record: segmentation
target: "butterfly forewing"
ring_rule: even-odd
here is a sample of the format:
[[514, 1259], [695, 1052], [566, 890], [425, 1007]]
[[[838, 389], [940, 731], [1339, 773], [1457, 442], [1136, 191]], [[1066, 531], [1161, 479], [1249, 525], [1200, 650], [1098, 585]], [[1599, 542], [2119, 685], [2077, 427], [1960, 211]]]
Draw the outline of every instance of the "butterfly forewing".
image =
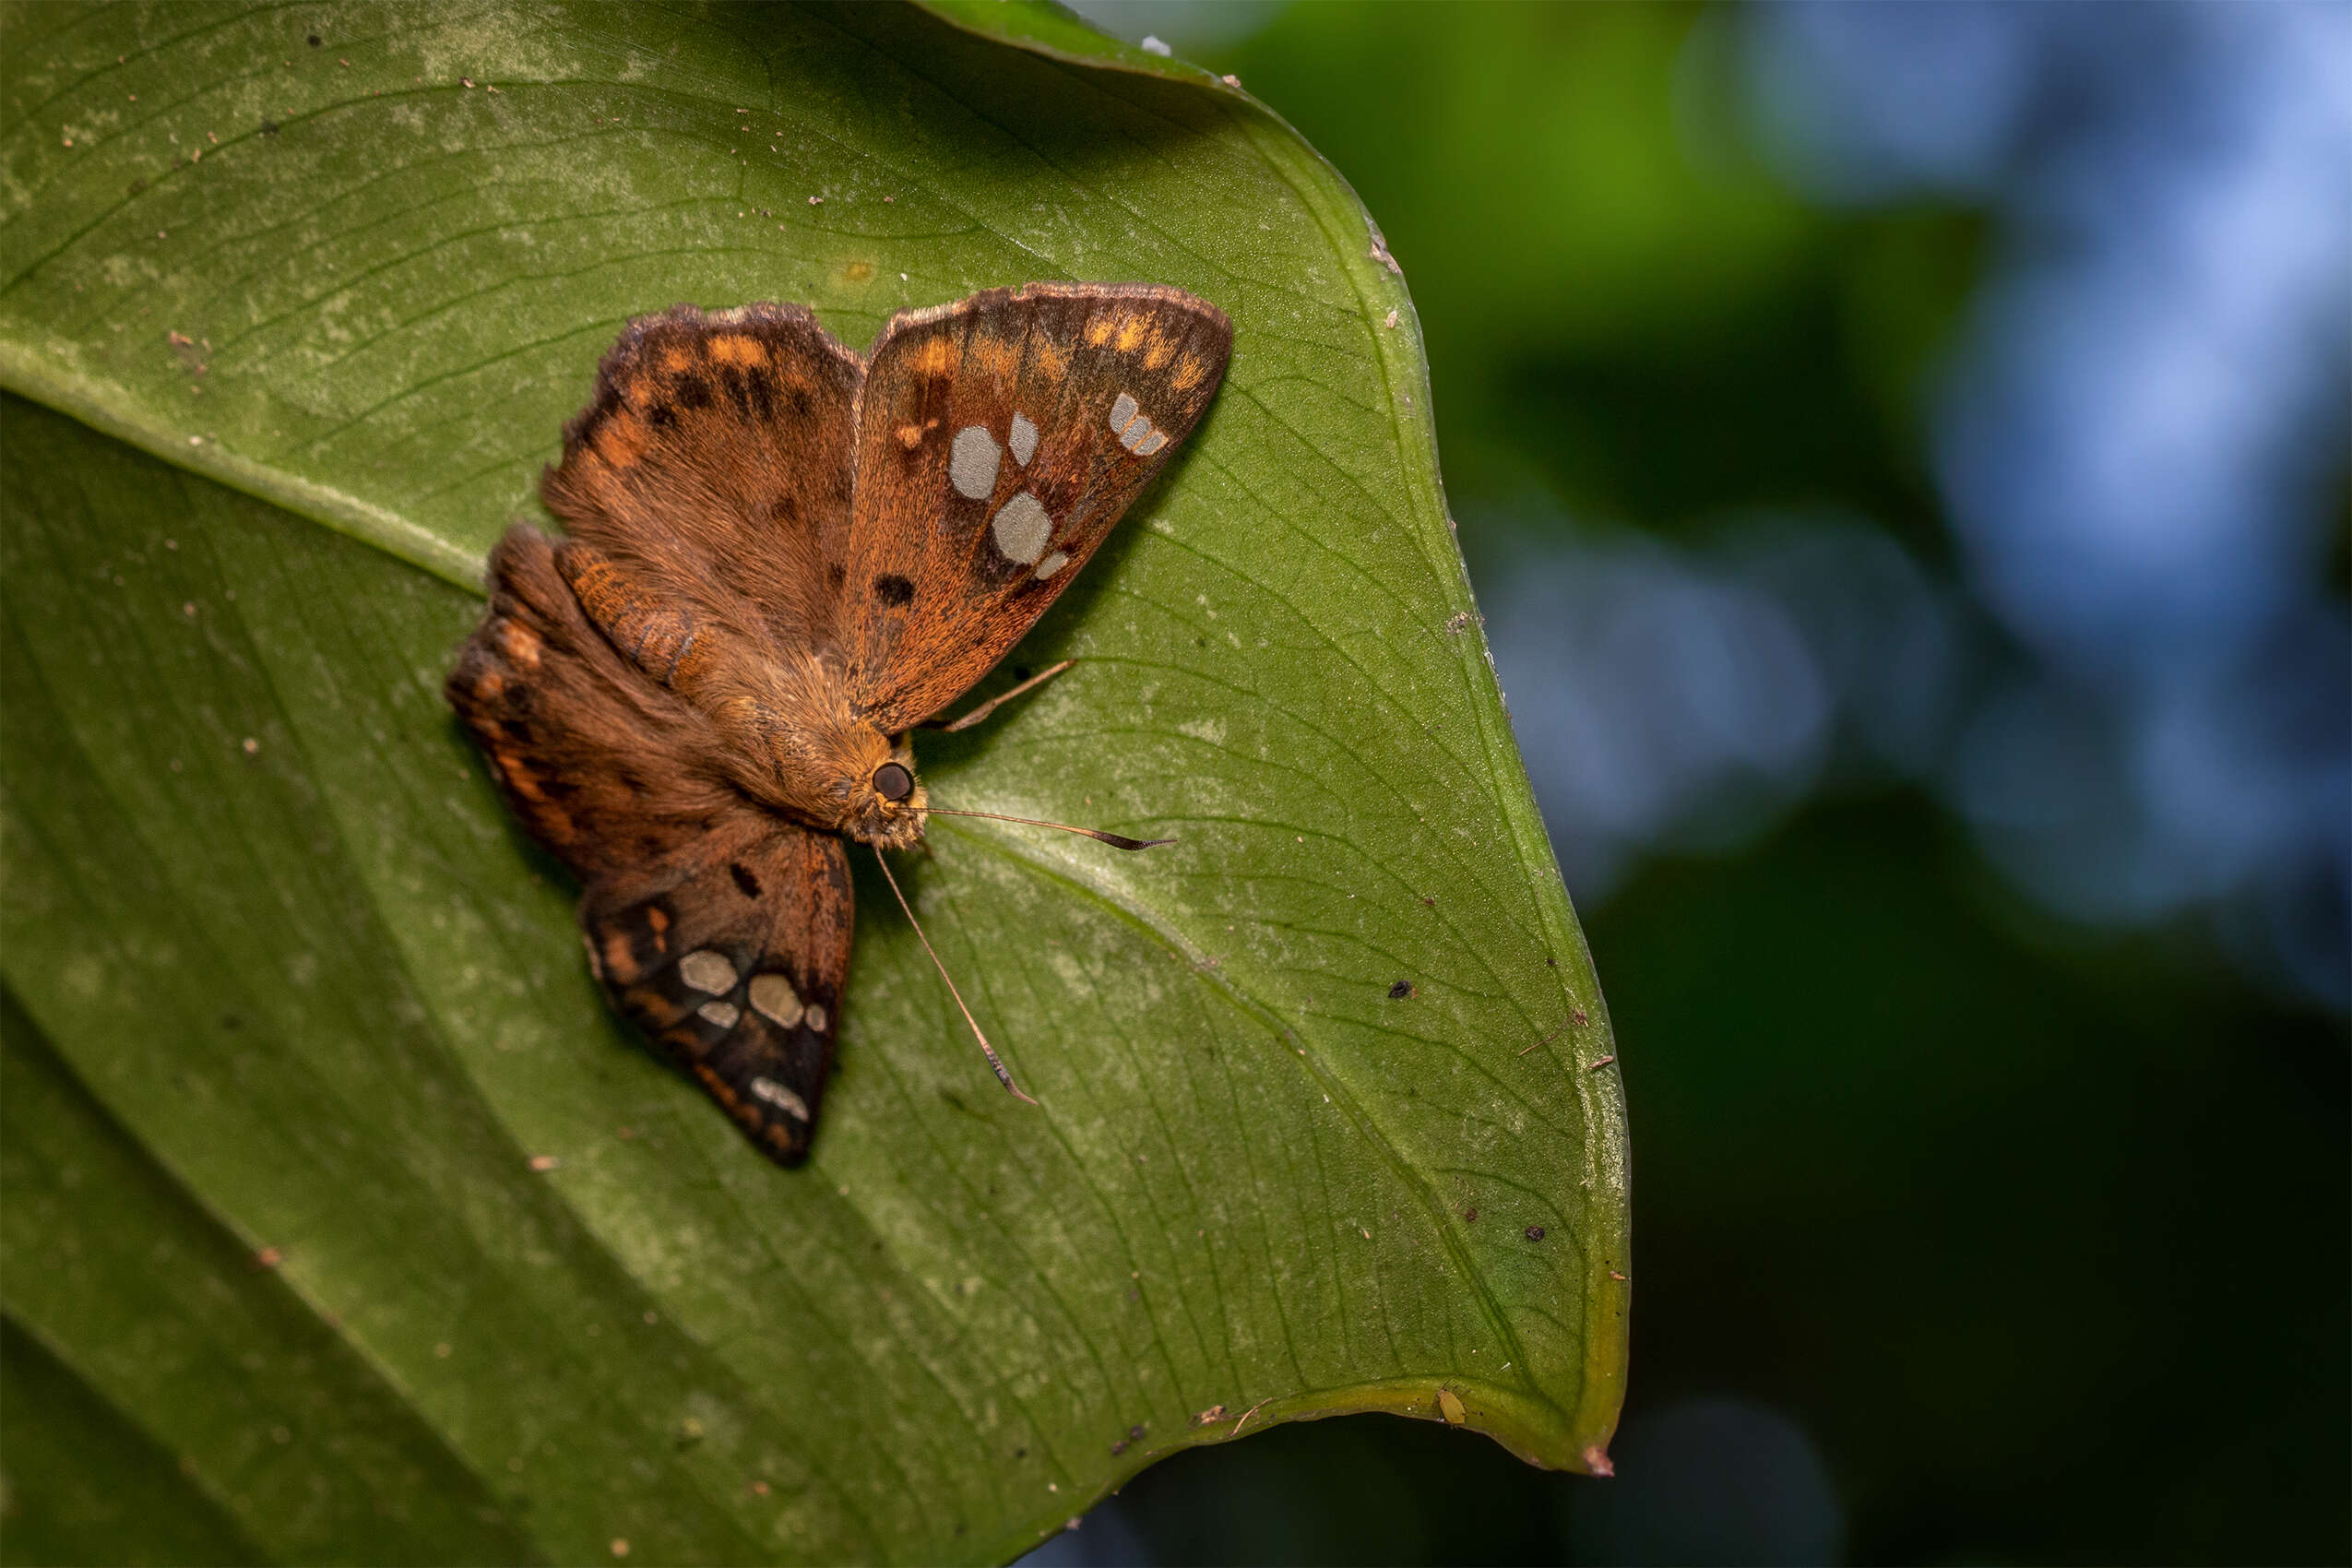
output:
[[1175, 291], [1146, 285], [1030, 285], [896, 318], [874, 348], [858, 409], [855, 489], [837, 632], [857, 703], [888, 731], [910, 728], [961, 695], [1005, 654], [1067, 585], [1199, 418], [1222, 376], [1229, 350], [1230, 324], [1215, 307]]
[[789, 1165], [805, 1158], [829, 1072], [851, 946], [853, 902], [845, 845], [837, 838], [745, 814], [729, 817], [685, 854], [589, 885], [580, 913], [592, 966], [620, 1012], [672, 1056], [765, 1152]]

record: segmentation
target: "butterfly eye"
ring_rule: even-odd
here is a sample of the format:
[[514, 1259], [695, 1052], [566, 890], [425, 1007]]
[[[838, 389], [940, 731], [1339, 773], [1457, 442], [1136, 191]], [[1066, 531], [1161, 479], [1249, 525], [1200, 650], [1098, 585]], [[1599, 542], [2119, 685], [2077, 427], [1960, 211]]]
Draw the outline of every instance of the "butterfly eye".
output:
[[903, 802], [912, 793], [913, 778], [909, 769], [895, 762], [884, 764], [872, 777], [873, 786], [883, 797], [891, 802]]

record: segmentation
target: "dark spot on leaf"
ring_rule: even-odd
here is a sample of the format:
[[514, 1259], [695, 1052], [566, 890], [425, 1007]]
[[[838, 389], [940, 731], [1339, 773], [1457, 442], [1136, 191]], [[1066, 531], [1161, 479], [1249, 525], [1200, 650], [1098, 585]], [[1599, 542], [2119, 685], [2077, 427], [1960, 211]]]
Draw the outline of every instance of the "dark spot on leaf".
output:
[[317, 48], [322, 46], [323, 41], [320, 35], [315, 33], [306, 36], [306, 42], [310, 47]]
[[1544, 1227], [1538, 1225], [1532, 1225], [1526, 1228], [1525, 1234], [1527, 1240], [1531, 1241], [1541, 1241], [1546, 1234]]
[[1474, 1206], [1467, 1208], [1464, 1212], [1464, 1218], [1467, 1222], [1475, 1223], [1478, 1217], [1478, 1210]]
[[1414, 988], [1410, 980], [1399, 979], [1387, 991], [1387, 998], [1391, 1000], [1406, 999], [1413, 994]]
[[1111, 1446], [1110, 1452], [1114, 1456], [1122, 1455], [1129, 1445], [1127, 1441], [1122, 1440], [1113, 1443]]
[[[1026, 1447], [1020, 1447], [1016, 1449], [1014, 1457], [1017, 1460], [1026, 1458], [1028, 1454]], [[878, 1249], [880, 1243], [876, 1243]]]
[[915, 590], [911, 579], [897, 574], [881, 574], [873, 580], [873, 590], [875, 600], [886, 607], [901, 608], [911, 602]]
[[220, 1020], [220, 1027], [225, 1029], [233, 1030], [241, 1028], [241, 1020], [238, 1016], [232, 1014], [223, 1014]]
[[280, 128], [278, 123], [273, 121], [265, 119], [259, 125], [260, 134], [268, 137], [274, 137], [279, 134]]
[[736, 885], [745, 897], [755, 900], [762, 896], [761, 885], [750, 870], [739, 862], [730, 861], [728, 870]]
[[1145, 1434], [1146, 1428], [1139, 1423], [1129, 1428], [1128, 1438], [1132, 1441], [1141, 1441]]

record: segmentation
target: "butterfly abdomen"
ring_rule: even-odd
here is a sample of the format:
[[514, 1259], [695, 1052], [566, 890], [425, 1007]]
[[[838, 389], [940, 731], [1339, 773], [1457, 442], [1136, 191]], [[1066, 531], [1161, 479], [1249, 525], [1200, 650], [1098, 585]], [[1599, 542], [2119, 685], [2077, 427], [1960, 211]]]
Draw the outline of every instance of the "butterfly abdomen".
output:
[[555, 565], [583, 607], [614, 647], [661, 685], [689, 693], [720, 653], [718, 638], [703, 638], [700, 620], [690, 611], [662, 602], [625, 577], [618, 566], [593, 546], [568, 540], [554, 550]]

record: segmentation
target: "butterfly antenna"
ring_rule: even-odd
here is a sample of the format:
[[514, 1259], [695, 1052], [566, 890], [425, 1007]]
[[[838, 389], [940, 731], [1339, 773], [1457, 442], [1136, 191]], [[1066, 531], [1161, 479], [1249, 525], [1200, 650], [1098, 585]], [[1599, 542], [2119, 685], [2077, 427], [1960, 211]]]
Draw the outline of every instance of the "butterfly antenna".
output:
[[1141, 840], [1099, 830], [1052, 822], [984, 812], [954, 810], [931, 805], [928, 814], [980, 818], [1051, 828], [1087, 837], [1122, 849], [1139, 850], [1177, 842], [1174, 838]]
[[979, 1042], [990, 1064], [1004, 1087], [1016, 1098], [1034, 1106], [1039, 1103], [1017, 1086], [986, 1038], [914, 915], [879, 847], [875, 847], [874, 853], [893, 893]]

